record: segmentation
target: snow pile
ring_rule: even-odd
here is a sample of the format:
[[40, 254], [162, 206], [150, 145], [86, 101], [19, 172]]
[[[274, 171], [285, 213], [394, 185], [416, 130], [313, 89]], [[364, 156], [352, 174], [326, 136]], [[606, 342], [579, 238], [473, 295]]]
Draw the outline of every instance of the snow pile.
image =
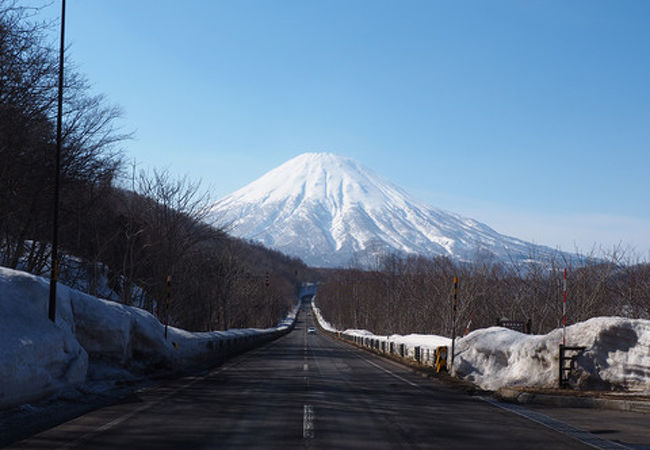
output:
[[337, 330], [328, 322], [324, 319], [319, 308], [312, 301], [312, 303], [311, 307], [313, 312], [317, 319], [317, 321], [320, 327], [327, 331], [331, 332], [335, 332], [339, 331]]
[[413, 334], [405, 335], [393, 334], [388, 336], [384, 335], [376, 335], [367, 330], [353, 329], [347, 329], [341, 333], [353, 337], [368, 337], [377, 340], [391, 342], [397, 344], [401, 344], [405, 345], [405, 350], [411, 355], [416, 347], [433, 350], [439, 346], [451, 346], [451, 339], [443, 336], [435, 335]]
[[[551, 388], [558, 387], [559, 369], [559, 345], [562, 341], [562, 329], [557, 329], [545, 335], [528, 335], [500, 327], [491, 327], [477, 330], [456, 340], [453, 375], [470, 381], [487, 390], [495, 390], [508, 386]], [[650, 392], [650, 320], [615, 317], [598, 317], [566, 327], [567, 346], [578, 346], [586, 348], [576, 359], [575, 371], [569, 381], [573, 386], [582, 389], [630, 390]], [[415, 347], [421, 347], [420, 363], [432, 365], [434, 347], [447, 345], [451, 352], [451, 339], [443, 336], [411, 334], [406, 336], [391, 335], [387, 341], [405, 345], [405, 357], [415, 359]], [[367, 340], [386, 342], [386, 335], [376, 335], [366, 330], [337, 330], [324, 320], [319, 308], [312, 306], [320, 324], [325, 330], [338, 333], [345, 337], [366, 339], [360, 342], [367, 346]]]
[[405, 336], [395, 335], [390, 336], [390, 340], [400, 344], [404, 343], [407, 348], [412, 349], [418, 346], [422, 348], [434, 349], [439, 346], [451, 346], [451, 339], [443, 336], [433, 335], [414, 334], [404, 335]]
[[[454, 375], [470, 380], [485, 389], [494, 390], [506, 386], [558, 387], [559, 367], [559, 345], [562, 341], [562, 329], [557, 329], [545, 335], [528, 335], [498, 327], [492, 327], [475, 331], [457, 341], [454, 368]], [[625, 389], [650, 391], [650, 320], [628, 319], [617, 317], [599, 317], [567, 327], [567, 346], [583, 346], [587, 348], [576, 360], [576, 378], [571, 381], [575, 386], [584, 389]]]
[[202, 365], [217, 361], [230, 350], [243, 348], [255, 340], [266, 340], [288, 330], [295, 320], [296, 309], [276, 327], [267, 329], [242, 329], [219, 332], [192, 333], [172, 327], [168, 328], [168, 339], [164, 335], [164, 326], [152, 315], [146, 311], [90, 296], [58, 283], [56, 324], [48, 320], [49, 281], [27, 273], [0, 267], [0, 393], [0, 408], [33, 400], [92, 379], [130, 378], [159, 371], [181, 371], [189, 366]]
[[28, 274], [0, 268], [0, 381], [0, 406], [31, 400], [56, 391], [69, 385], [81, 383], [85, 378], [88, 367], [88, 357], [86, 352], [75, 338], [75, 330], [71, 302], [66, 296], [59, 299], [56, 325], [48, 319], [47, 307], [49, 291], [47, 283], [42, 279]]
[[419, 347], [427, 351], [428, 360], [432, 360], [435, 348], [439, 346], [451, 346], [451, 339], [443, 336], [433, 335], [413, 334], [405, 335], [393, 334], [387, 337], [386, 335], [376, 335], [367, 330], [355, 329], [348, 329], [344, 331], [338, 330], [323, 318], [321, 311], [313, 302], [312, 309], [321, 328], [332, 333], [339, 333], [348, 337], [367, 338], [395, 344], [395, 346], [404, 345], [405, 356], [414, 358], [415, 354], [415, 347]]

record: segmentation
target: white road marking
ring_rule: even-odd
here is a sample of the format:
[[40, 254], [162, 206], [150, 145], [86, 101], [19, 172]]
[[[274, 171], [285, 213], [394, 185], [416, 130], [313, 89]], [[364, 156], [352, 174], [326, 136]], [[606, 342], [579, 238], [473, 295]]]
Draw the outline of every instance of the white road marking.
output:
[[601, 438], [589, 432], [570, 425], [537, 412], [529, 410], [514, 404], [503, 403], [488, 397], [478, 397], [483, 400], [497, 407], [508, 411], [551, 429], [592, 447], [605, 450], [614, 449], [631, 449], [621, 444]]
[[308, 369], [308, 365], [306, 362], [303, 366], [303, 371], [307, 371]]
[[[547, 416], [521, 407], [517, 405], [505, 403], [486, 397], [477, 397], [495, 406], [513, 413], [558, 432], [581, 442], [589, 446], [603, 450], [618, 449], [631, 449], [621, 444], [601, 438], [593, 434]], [[418, 389], [422, 389], [422, 387], [388, 370], [360, 355], [356, 352], [350, 351], [355, 355], [370, 364], [398, 379]]]
[[[212, 370], [205, 375], [192, 378], [190, 381], [174, 389], [170, 392], [159, 398], [143, 405], [113, 420], [108, 422], [85, 434], [59, 447], [59, 450], [76, 448], [90, 439], [104, 432], [113, 428], [134, 416], [160, 404], [196, 383], [209, 377], [220, 373], [224, 371], [233, 369], [254, 357], [261, 350], [255, 349], [240, 357], [224, 364], [215, 370]], [[265, 346], [266, 349], [277, 345], [277, 340]], [[152, 391], [160, 387], [153, 387]]]
[[418, 389], [422, 389], [422, 387], [417, 384], [412, 382], [381, 366], [371, 361], [360, 355], [356, 355], [365, 361], [370, 364], [378, 368], [388, 374]]
[[303, 439], [313, 439], [315, 434], [314, 419], [314, 413], [313, 406], [305, 404], [304, 406], [303, 419]]
[[171, 392], [150, 403], [147, 403], [99, 427], [94, 430], [83, 435], [75, 440], [69, 442], [63, 446], [57, 447], [60, 449], [68, 449], [76, 447], [81, 443], [86, 440], [112, 428], [120, 424], [134, 416], [159, 404], [199, 381], [203, 378], [196, 378], [185, 384], [175, 389]]

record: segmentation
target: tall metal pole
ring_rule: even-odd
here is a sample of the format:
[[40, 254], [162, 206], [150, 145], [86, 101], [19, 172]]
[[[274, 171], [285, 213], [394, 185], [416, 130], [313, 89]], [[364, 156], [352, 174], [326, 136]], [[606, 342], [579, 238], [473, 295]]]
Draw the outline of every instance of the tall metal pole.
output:
[[455, 352], [456, 325], [457, 305], [458, 280], [458, 278], [454, 276], [453, 297], [453, 306], [452, 329], [452, 339], [451, 358], [450, 373], [453, 367]]
[[62, 117], [64, 66], [64, 43], [65, 21], [65, 0], [62, 0], [61, 19], [61, 31], [60, 42], [59, 65], [58, 90], [57, 128], [56, 145], [55, 180], [54, 191], [53, 233], [52, 238], [51, 265], [49, 308], [49, 319], [54, 322], [56, 319], [56, 287], [58, 279], [59, 264], [58, 257], [58, 230], [59, 208], [60, 174], [60, 167], [62, 143]]

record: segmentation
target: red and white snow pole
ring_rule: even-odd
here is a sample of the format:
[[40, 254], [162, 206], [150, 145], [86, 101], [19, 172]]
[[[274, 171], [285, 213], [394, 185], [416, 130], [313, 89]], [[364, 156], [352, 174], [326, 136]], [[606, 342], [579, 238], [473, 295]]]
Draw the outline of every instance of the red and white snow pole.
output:
[[465, 337], [470, 332], [473, 319], [474, 315], [473, 311], [470, 316], [470, 318], [468, 322], [465, 330], [464, 335]]
[[165, 309], [164, 316], [165, 324], [164, 333], [165, 339], [167, 339], [168, 333], [168, 327], [170, 314], [169, 313], [171, 293], [171, 275], [167, 275], [166, 280], [167, 294], [166, 292]]
[[565, 267], [564, 271], [563, 286], [563, 320], [562, 318], [563, 326], [563, 341], [562, 345], [565, 346], [566, 344], [566, 316], [567, 294], [567, 270]]

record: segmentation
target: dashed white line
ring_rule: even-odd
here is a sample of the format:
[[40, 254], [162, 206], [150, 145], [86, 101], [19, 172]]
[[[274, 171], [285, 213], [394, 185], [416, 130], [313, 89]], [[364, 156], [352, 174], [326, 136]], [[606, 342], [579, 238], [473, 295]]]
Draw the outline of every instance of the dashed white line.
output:
[[305, 404], [303, 414], [303, 439], [313, 439], [315, 434], [314, 419], [314, 410], [312, 405]]

